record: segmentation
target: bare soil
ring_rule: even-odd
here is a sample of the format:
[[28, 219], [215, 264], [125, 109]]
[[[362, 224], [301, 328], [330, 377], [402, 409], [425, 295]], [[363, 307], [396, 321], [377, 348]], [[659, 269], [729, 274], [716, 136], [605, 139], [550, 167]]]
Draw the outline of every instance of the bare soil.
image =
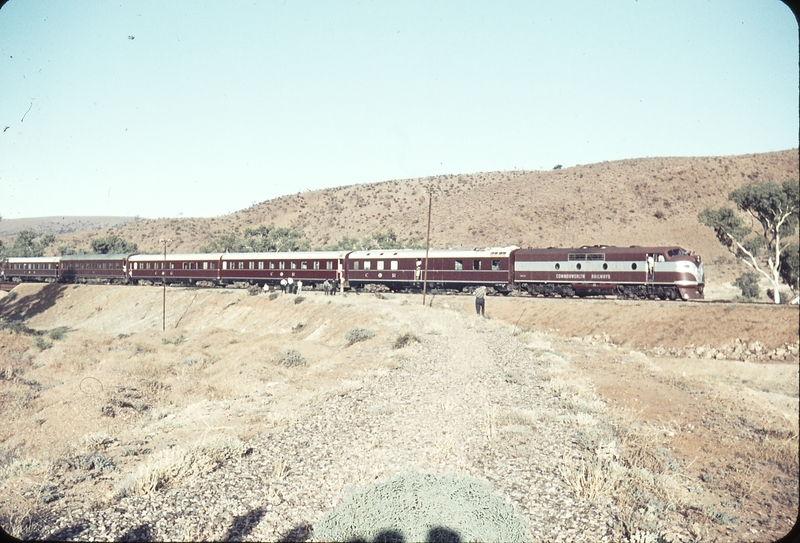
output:
[[[411, 313], [409, 307], [421, 305], [421, 296], [353, 294], [327, 299], [317, 292], [303, 293], [304, 298], [249, 296], [243, 290], [167, 288], [166, 332], [161, 332], [163, 292], [159, 287], [19, 285], [16, 300], [0, 300], [0, 318], [23, 318], [26, 326], [44, 332], [64, 327], [63, 337], [0, 330], [0, 489], [4, 527], [37, 534], [36, 514], [53, 507], [44, 499], [58, 462], [95, 452], [112, 456], [119, 472], [60, 482], [66, 495], [52, 504], [102, 502], [123, 476], [154, 451], [191, 445], [211, 433], [229, 435], [245, 441], [272, 429], [292, 425], [293, 416], [301, 407], [339, 393], [385, 360], [388, 346], [409, 327], [397, 323], [416, 318], [415, 325], [437, 332], [444, 326], [462, 326], [448, 315], [475, 318], [472, 297], [429, 295], [430, 313]], [[582, 383], [579, 388], [608, 407], [602, 416], [622, 444], [636, 442], [638, 428], [652, 440], [637, 449], [655, 463], [663, 451], [679, 462], [673, 467], [696, 496], [680, 510], [685, 535], [672, 540], [773, 540], [785, 534], [798, 520], [798, 307], [712, 302], [701, 303], [490, 297], [487, 302], [487, 317], [528, 342], [536, 357], [546, 350], [570, 362], [567, 372], [557, 378]], [[304, 369], [282, 366], [274, 360], [290, 346], [312, 362]], [[344, 335], [356, 326], [375, 332], [375, 339], [347, 347]], [[576, 425], [578, 441], [589, 439], [585, 426]], [[608, 537], [625, 540], [623, 532]]]

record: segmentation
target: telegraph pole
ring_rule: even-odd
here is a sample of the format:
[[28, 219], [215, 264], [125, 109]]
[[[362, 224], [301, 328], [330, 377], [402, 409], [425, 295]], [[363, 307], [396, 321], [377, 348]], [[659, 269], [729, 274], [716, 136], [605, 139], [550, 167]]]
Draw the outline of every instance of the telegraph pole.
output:
[[166, 301], [166, 248], [167, 242], [171, 242], [172, 240], [167, 238], [158, 240], [164, 245], [164, 261], [162, 269], [162, 283], [163, 291], [162, 314], [162, 331], [165, 331], [165, 323]]
[[433, 190], [432, 186], [428, 186], [429, 201], [428, 220], [427, 226], [426, 247], [425, 266], [424, 270], [423, 289], [423, 307], [425, 304], [426, 299], [427, 283], [428, 261], [430, 239], [431, 213], [432, 207], [432, 200]]

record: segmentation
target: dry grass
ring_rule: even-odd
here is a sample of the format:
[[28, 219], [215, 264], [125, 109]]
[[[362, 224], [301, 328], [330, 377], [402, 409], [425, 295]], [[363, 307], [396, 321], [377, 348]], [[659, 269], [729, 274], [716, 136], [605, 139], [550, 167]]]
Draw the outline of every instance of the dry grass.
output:
[[154, 453], [143, 466], [116, 484], [111, 499], [118, 499], [128, 495], [145, 494], [167, 488], [178, 486], [192, 479], [215, 470], [226, 461], [249, 453], [250, 449], [241, 441], [235, 438], [216, 439], [209, 443], [203, 443], [184, 449], [178, 447]]

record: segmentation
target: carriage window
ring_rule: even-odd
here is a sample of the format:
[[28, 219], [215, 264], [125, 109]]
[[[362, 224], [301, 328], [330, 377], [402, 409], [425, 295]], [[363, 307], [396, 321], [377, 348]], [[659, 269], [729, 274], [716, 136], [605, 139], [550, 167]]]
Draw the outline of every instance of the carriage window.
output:
[[223, 261], [222, 265], [222, 269], [224, 270], [228, 269], [228, 265], [227, 261]]
[[207, 262], [203, 262], [203, 269], [205, 270], [209, 269], [208, 268], [209, 263]]
[[248, 264], [248, 268], [251, 270], [255, 269], [255, 265], [254, 261], [249, 261]]
[[191, 262], [189, 268], [190, 269], [195, 269], [195, 263], [193, 262]]
[[313, 269], [315, 270], [319, 270], [320, 268], [319, 261], [314, 261], [313, 264]]
[[473, 270], [481, 270], [481, 261], [479, 260], [473, 260]]
[[290, 268], [292, 269], [296, 269], [297, 267], [297, 263], [295, 262], [290, 262]]
[[371, 261], [364, 260], [364, 270], [370, 270], [371, 268]]
[[213, 269], [212, 270], [216, 269], [216, 263], [214, 262], [210, 262], [209, 265], [209, 269]]
[[269, 262], [269, 269], [275, 269], [275, 263], [273, 262]]
[[398, 270], [398, 262], [397, 260], [394, 260], [390, 261], [390, 269], [394, 271], [397, 270]]
[[359, 269], [359, 265], [358, 261], [353, 261], [353, 270], [357, 270]]
[[301, 264], [301, 269], [306, 270], [307, 268], [307, 261], [302, 261]]
[[244, 268], [244, 263], [243, 261], [239, 261], [238, 264], [238, 269], [243, 270]]
[[384, 270], [384, 261], [377, 261], [377, 270]]
[[279, 261], [279, 269], [285, 269], [285, 262], [281, 261], [280, 263]]
[[134, 271], [139, 269], [139, 263], [137, 262], [135, 262], [133, 266]]
[[331, 270], [333, 269], [333, 262], [331, 261], [327, 261], [326, 264], [326, 269]]
[[150, 269], [150, 262], [147, 262], [145, 265], [145, 269]]
[[455, 270], [462, 270], [463, 268], [463, 261], [461, 260], [455, 260]]
[[187, 262], [183, 262], [182, 265], [181, 269], [185, 269], [184, 270], [188, 269], [188, 264]]
[[259, 261], [259, 265], [258, 268], [259, 270], [263, 270], [264, 268], [264, 261]]
[[492, 260], [492, 271], [499, 271], [500, 269], [500, 260]]

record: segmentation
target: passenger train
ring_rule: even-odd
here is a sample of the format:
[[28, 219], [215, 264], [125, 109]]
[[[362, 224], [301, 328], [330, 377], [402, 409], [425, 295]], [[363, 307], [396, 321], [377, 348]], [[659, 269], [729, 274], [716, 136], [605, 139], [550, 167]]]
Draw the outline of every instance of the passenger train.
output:
[[409, 249], [379, 249], [364, 251], [341, 251], [199, 254], [92, 254], [55, 257], [9, 258], [2, 264], [2, 280], [10, 282], [37, 281], [83, 283], [158, 284], [165, 283], [202, 286], [249, 285], [279, 285], [281, 279], [301, 280], [306, 287], [316, 288], [326, 280], [338, 280], [342, 289], [362, 290], [372, 285], [394, 291], [420, 291], [425, 281], [431, 291], [470, 292], [479, 285], [490, 287], [496, 293], [526, 292], [534, 296], [575, 296], [616, 295], [624, 298], [686, 300], [703, 299], [704, 273], [701, 257], [676, 246], [660, 247], [641, 247], [585, 246], [578, 248], [527, 249], [510, 246], [467, 250], [429, 250]]

